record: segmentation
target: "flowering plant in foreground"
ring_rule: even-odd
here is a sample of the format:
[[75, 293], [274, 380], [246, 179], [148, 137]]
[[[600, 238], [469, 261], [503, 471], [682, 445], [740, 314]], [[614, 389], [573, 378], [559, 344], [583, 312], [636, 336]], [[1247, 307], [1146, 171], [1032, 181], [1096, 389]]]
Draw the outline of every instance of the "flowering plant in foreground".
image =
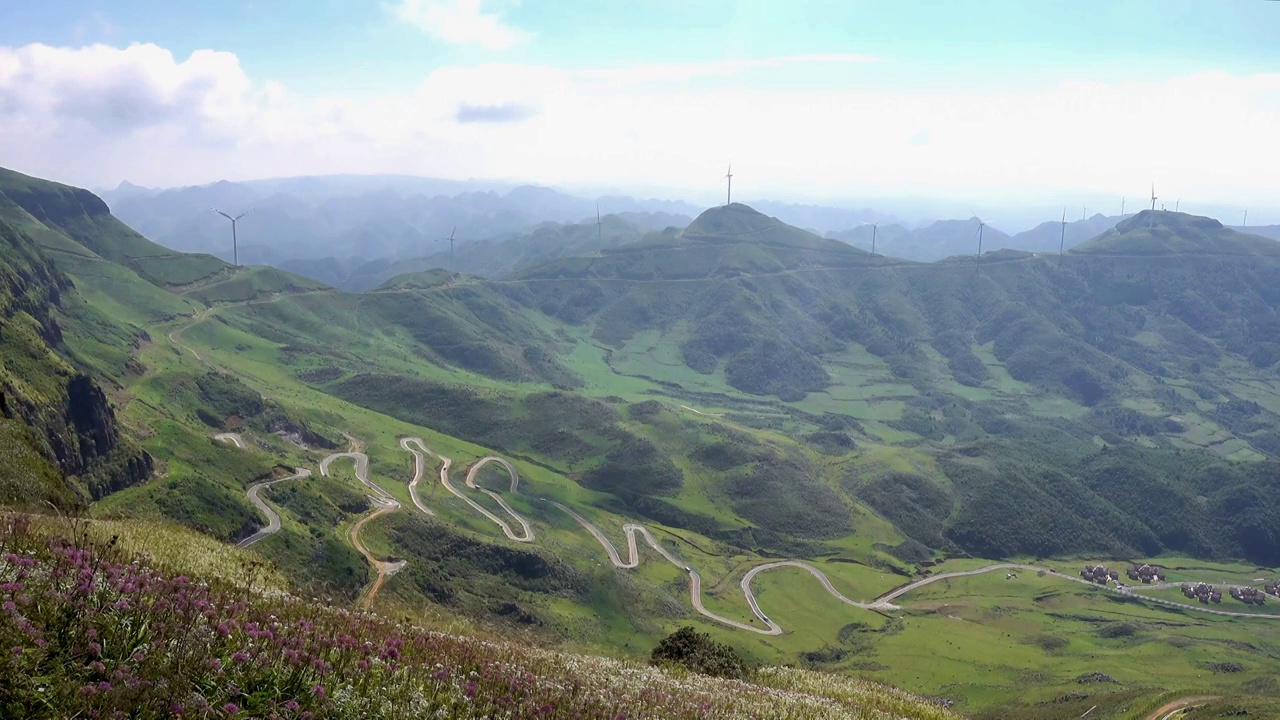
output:
[[378, 718], [382, 717], [623, 719], [733, 717], [776, 718], [954, 718], [953, 714], [894, 689], [797, 670], [767, 669], [750, 682], [711, 679], [608, 659], [585, 657], [438, 633], [391, 622], [375, 615], [328, 608], [288, 597], [259, 597], [241, 589], [159, 572], [112, 549], [34, 531], [22, 516], [4, 516], [0, 523], [0, 717]]

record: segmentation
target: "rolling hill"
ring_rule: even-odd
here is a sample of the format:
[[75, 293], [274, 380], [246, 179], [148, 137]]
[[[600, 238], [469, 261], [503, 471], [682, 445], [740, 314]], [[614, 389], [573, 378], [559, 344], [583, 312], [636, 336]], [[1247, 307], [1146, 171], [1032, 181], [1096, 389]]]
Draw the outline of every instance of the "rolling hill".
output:
[[[927, 227], [912, 230], [896, 224], [881, 224], [876, 233], [877, 253], [922, 262], [934, 262], [948, 257], [973, 254], [976, 250], [977, 221], [938, 221]], [[1058, 253], [1060, 246], [1071, 249], [1111, 229], [1124, 218], [1097, 214], [1086, 219], [1068, 221], [1064, 228], [1061, 222], [1049, 221], [1011, 236], [988, 226], [984, 233], [984, 252], [1004, 249], [1036, 253]], [[870, 250], [873, 229], [869, 224], [828, 234], [833, 238]]]
[[[1166, 558], [1169, 565], [1251, 578], [1280, 560], [1280, 464], [1280, 331], [1276, 244], [1189, 215], [1137, 215], [1059, 259], [1003, 250], [927, 264], [880, 256], [788, 225], [740, 203], [707, 210], [685, 228], [657, 231], [578, 257], [560, 257], [495, 280], [435, 269], [390, 276], [364, 293], [347, 292], [268, 267], [235, 268], [147, 244], [102, 211], [89, 193], [29, 178], [6, 176], [0, 338], [5, 353], [2, 436], [20, 459], [18, 480], [0, 478], [8, 503], [55, 502], [133, 527], [175, 522], [226, 544], [254, 537], [263, 524], [251, 486], [279, 513], [278, 528], [251, 550], [294, 594], [369, 605], [394, 617], [609, 653], [641, 654], [674, 628], [691, 623], [761, 663], [791, 662], [864, 675], [963, 701], [982, 717], [1025, 703], [1024, 717], [1076, 717], [1109, 696], [1118, 705], [1195, 685], [1204, 664], [1232, 642], [1275, 643], [1274, 630], [1242, 619], [1213, 623], [1182, 609], [1173, 624], [1164, 609], [1039, 577], [1018, 585], [982, 578], [934, 584], [888, 615], [830, 597], [804, 567], [816, 568], [847, 595], [868, 600], [942, 567], [979, 568], [1004, 558]], [[1113, 621], [1178, 639], [1180, 652], [1148, 659], [1160, 672], [1135, 675], [1136, 646], [1101, 633]], [[599, 537], [619, 539], [636, 523], [657, 537], [648, 547], [681, 559], [611, 563]], [[740, 591], [747, 572], [783, 558], [809, 565], [771, 567], [755, 587], [786, 630], [771, 634]], [[528, 519], [529, 538], [503, 538], [478, 510]], [[1205, 683], [1261, 682], [1280, 666], [1260, 652], [1242, 677]], [[1082, 687], [1074, 678], [1097, 668], [1125, 677], [1126, 687]], [[330, 457], [344, 446], [368, 457], [368, 475], [342, 459]], [[1024, 668], [1052, 646], [1054, 662], [1029, 680]], [[548, 230], [591, 243], [590, 225]], [[697, 611], [689, 600], [694, 575], [703, 582]], [[919, 678], [922, 646], [938, 661]], [[1066, 646], [1045, 639], [1052, 632], [1074, 637]], [[490, 456], [510, 461], [515, 481]], [[294, 469], [321, 469], [304, 481]]]

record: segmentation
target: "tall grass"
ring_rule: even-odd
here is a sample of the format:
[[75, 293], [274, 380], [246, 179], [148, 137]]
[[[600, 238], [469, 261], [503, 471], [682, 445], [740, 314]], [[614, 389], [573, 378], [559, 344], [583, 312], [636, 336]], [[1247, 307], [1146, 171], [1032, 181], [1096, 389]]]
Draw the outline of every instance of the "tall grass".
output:
[[286, 596], [265, 596], [248, 587], [163, 573], [121, 551], [117, 540], [95, 541], [91, 533], [73, 525], [70, 532], [52, 533], [21, 515], [0, 519], [0, 716], [34, 718], [264, 717], [269, 718], [570, 718], [617, 720], [624, 718], [955, 718], [950, 712], [896, 690], [868, 683], [788, 669], [762, 670], [749, 682], [713, 679], [607, 659], [586, 657], [439, 633], [392, 622], [378, 616], [327, 607]]

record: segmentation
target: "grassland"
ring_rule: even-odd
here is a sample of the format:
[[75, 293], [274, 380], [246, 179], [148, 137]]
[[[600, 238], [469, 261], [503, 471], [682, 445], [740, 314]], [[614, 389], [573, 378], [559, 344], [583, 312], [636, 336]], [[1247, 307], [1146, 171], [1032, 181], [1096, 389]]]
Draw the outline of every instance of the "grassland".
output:
[[[435, 272], [401, 279], [359, 296], [267, 268], [229, 268], [210, 258], [160, 252], [101, 217], [39, 218], [9, 208], [76, 285], [65, 293], [66, 362], [105, 377], [120, 424], [156, 461], [153, 479], [108, 494], [91, 508], [98, 528], [167, 527], [132, 545], [184, 544], [211, 558], [262, 524], [244, 489], [286, 468], [309, 467], [349, 443], [369, 454], [372, 478], [403, 505], [365, 528], [361, 537], [375, 554], [408, 562], [380, 593], [375, 609], [391, 617], [622, 657], [641, 656], [668, 632], [690, 624], [763, 664], [791, 663], [888, 682], [953, 701], [976, 717], [1079, 717], [1128, 717], [1173, 692], [1257, 696], [1277, 672], [1275, 623], [1173, 611], [1049, 579], [987, 575], [930, 586], [903, 598], [898, 611], [873, 612], [838, 603], [802, 570], [772, 570], [755, 581], [760, 604], [787, 632], [757, 637], [710, 622], [691, 611], [685, 574], [646, 549], [636, 570], [612, 569], [596, 541], [553, 503], [569, 505], [621, 545], [623, 524], [640, 521], [704, 577], [707, 609], [744, 622], [752, 617], [737, 583], [749, 567], [777, 557], [806, 557], [849, 597], [866, 601], [903, 583], [944, 554], [952, 558], [929, 570], [983, 567], [990, 557], [1042, 554], [1111, 561], [1163, 553], [1172, 578], [1253, 581], [1257, 565], [1212, 563], [1180, 556], [1268, 558], [1274, 493], [1266, 463], [1280, 398], [1263, 356], [1249, 355], [1238, 328], [1191, 316], [1177, 301], [1186, 269], [1167, 267], [1144, 289], [1125, 284], [1123, 258], [1072, 258], [1064, 268], [1023, 257], [960, 276], [952, 268], [895, 263], [829, 246], [798, 230], [770, 226], [764, 239], [716, 238], [714, 216], [686, 236], [659, 233], [640, 245], [493, 283]], [[349, 463], [335, 464], [333, 476], [277, 485], [266, 496], [282, 516], [282, 531], [200, 570], [224, 578], [246, 557], [261, 557], [268, 586], [348, 604], [363, 593], [373, 572], [349, 544], [348, 530], [370, 507]], [[406, 487], [413, 471], [402, 437], [420, 437], [432, 452], [452, 459], [456, 486], [469, 463], [495, 452], [512, 460], [523, 478], [514, 497], [496, 468], [480, 477], [533, 523], [537, 543], [516, 544], [438, 483], [434, 457], [420, 486], [429, 517], [412, 504]], [[1215, 282], [1261, 295], [1265, 279], [1237, 267], [1213, 270]], [[1165, 294], [1160, 304], [1113, 303], [1121, 292]], [[209, 440], [228, 429], [247, 437], [247, 451]], [[1246, 655], [1241, 672], [1215, 672], [1233, 653]], [[193, 555], [155, 553], [156, 563], [198, 563]], [[502, 516], [491, 497], [463, 489], [472, 500]], [[1103, 672], [1119, 682], [1077, 683], [1089, 672]], [[1226, 313], [1229, 303], [1219, 296], [1199, 306]], [[198, 529], [196, 542], [172, 526]]]

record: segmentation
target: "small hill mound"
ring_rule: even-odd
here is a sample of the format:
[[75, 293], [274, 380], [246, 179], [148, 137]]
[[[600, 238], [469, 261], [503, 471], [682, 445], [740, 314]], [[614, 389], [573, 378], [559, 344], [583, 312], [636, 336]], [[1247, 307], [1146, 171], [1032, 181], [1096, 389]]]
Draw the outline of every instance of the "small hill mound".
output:
[[788, 225], [773, 217], [763, 214], [744, 204], [734, 203], [729, 205], [708, 209], [696, 218], [679, 236], [683, 241], [690, 244], [706, 243], [710, 244], [739, 243], [749, 243], [823, 250], [854, 255], [867, 253], [842, 243], [818, 236], [805, 230]]
[[1079, 254], [1138, 256], [1192, 255], [1202, 254], [1225, 255], [1257, 255], [1280, 256], [1280, 243], [1265, 238], [1238, 232], [1224, 226], [1216, 219], [1176, 212], [1145, 210], [1118, 223], [1115, 228], [1072, 250]]
[[793, 227], [742, 204], [735, 204], [706, 210], [683, 231], [673, 228], [647, 235], [640, 241], [602, 250], [596, 256], [570, 258], [535, 267], [516, 277], [530, 279], [565, 278], [612, 278], [634, 280], [682, 280], [774, 274], [804, 269], [848, 267], [882, 263], [884, 258], [874, 258], [864, 250]]
[[221, 274], [210, 282], [200, 282], [184, 290], [183, 295], [208, 304], [241, 302], [274, 296], [328, 290], [329, 286], [315, 280], [267, 266], [258, 266], [234, 268], [228, 266], [227, 271]]
[[453, 277], [453, 273], [440, 268], [435, 268], [424, 271], [407, 273], [395, 276], [376, 288], [375, 292], [382, 291], [420, 289], [429, 289], [444, 286]]

